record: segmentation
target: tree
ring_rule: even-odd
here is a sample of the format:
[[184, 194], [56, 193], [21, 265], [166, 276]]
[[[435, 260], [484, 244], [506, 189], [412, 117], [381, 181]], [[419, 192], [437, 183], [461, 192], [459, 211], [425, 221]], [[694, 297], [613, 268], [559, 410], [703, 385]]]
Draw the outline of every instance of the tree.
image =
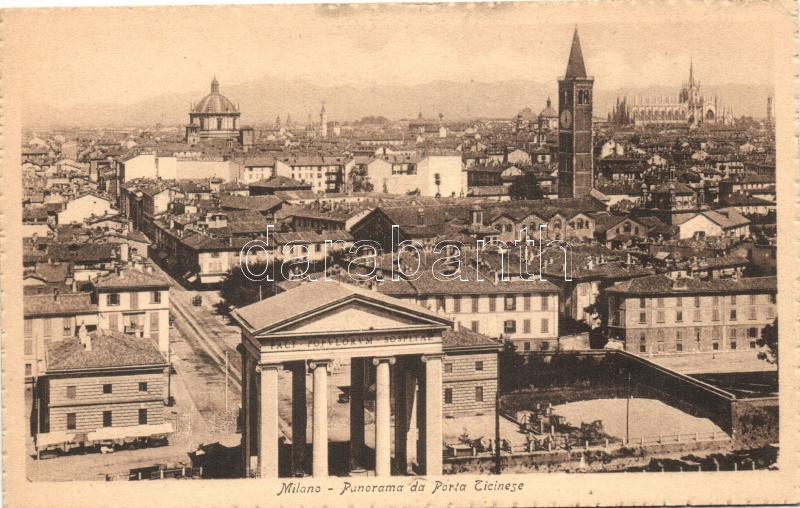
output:
[[534, 173], [526, 173], [515, 178], [509, 188], [509, 194], [512, 199], [533, 200], [538, 199], [542, 199], [543, 197], [538, 181]]
[[762, 331], [761, 336], [757, 341], [757, 345], [761, 347], [766, 347], [767, 349], [758, 353], [758, 358], [766, 361], [772, 364], [778, 364], [778, 319], [776, 318], [772, 324], [765, 327]]
[[[252, 280], [243, 273], [241, 266], [237, 266], [229, 273], [223, 282], [221, 288], [221, 295], [230, 306], [242, 307], [257, 302], [261, 299], [273, 296], [279, 291], [276, 282], [267, 280], [257, 281]], [[249, 272], [253, 274], [262, 274], [266, 268], [268, 274], [272, 268], [263, 264], [249, 266]], [[272, 278], [280, 280], [280, 270], [275, 269]]]

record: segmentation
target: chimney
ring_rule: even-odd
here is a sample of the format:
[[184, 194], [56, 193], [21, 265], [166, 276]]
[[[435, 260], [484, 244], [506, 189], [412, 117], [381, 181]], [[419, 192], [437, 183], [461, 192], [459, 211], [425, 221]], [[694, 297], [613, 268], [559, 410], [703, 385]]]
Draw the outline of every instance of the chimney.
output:
[[71, 285], [71, 288], [72, 292], [77, 292], [77, 281], [73, 278]]
[[55, 303], [56, 301], [57, 303], [60, 292], [60, 290], [59, 289], [55, 289], [53, 293], [53, 296]]
[[628, 266], [632, 265], [631, 264], [632, 259], [631, 258], [631, 254], [629, 253], [627, 253], [626, 264]]
[[79, 328], [78, 333], [78, 337], [82, 346], [83, 346], [86, 351], [92, 351], [92, 342], [84, 323], [82, 322]]

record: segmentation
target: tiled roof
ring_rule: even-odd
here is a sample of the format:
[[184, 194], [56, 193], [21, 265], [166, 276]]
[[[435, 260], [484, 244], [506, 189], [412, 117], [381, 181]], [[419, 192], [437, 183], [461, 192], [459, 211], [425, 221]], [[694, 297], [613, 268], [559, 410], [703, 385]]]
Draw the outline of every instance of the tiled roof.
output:
[[80, 314], [86, 314], [98, 312], [97, 305], [91, 303], [91, 293], [65, 293], [57, 294], [52, 293], [40, 295], [24, 295], [24, 317], [52, 316], [66, 316]]
[[283, 201], [281, 198], [274, 196], [220, 196], [220, 207], [224, 209], [267, 211], [272, 210], [280, 206]]
[[290, 178], [278, 175], [268, 179], [263, 179], [249, 184], [250, 187], [261, 189], [270, 189], [274, 190], [289, 189], [311, 189], [311, 184], [306, 184]]
[[448, 329], [443, 332], [442, 338], [443, 348], [446, 353], [450, 349], [473, 348], [484, 348], [489, 347], [499, 349], [502, 345], [500, 342], [491, 338], [458, 325], [457, 329]]
[[[444, 324], [449, 323], [447, 319], [435, 313], [416, 305], [384, 295], [378, 292], [365, 289], [349, 284], [331, 281], [309, 282], [272, 297], [239, 309], [233, 312], [235, 319], [255, 331], [271, 328], [290, 320], [355, 298], [370, 300], [409, 312], [426, 316]], [[354, 329], [367, 324], [353, 323]]]
[[53, 244], [48, 250], [47, 257], [55, 261], [82, 263], [96, 263], [107, 262], [118, 258], [118, 246], [112, 243], [94, 244], [86, 244], [82, 245], [74, 244], [66, 245], [60, 244]]
[[91, 351], [86, 350], [77, 337], [55, 342], [48, 347], [46, 359], [48, 373], [59, 371], [73, 371], [99, 369], [118, 367], [165, 366], [166, 363], [155, 342], [151, 339], [138, 337], [108, 330], [101, 330], [89, 333], [91, 342]]
[[762, 292], [773, 293], [777, 291], [777, 280], [776, 276], [732, 279], [714, 279], [710, 280], [692, 279], [682, 279], [675, 281], [664, 275], [651, 276], [633, 279], [616, 284], [607, 290], [608, 293], [643, 295], [654, 294], [694, 294], [717, 293]]
[[155, 273], [150, 273], [133, 268], [124, 268], [118, 273], [111, 273], [101, 277], [96, 281], [95, 286], [99, 289], [122, 289], [145, 288], [168, 288], [169, 284], [168, 280], [162, 276]]
[[35, 274], [48, 283], [62, 283], [67, 279], [69, 272], [69, 265], [66, 263], [37, 263], [35, 269]]

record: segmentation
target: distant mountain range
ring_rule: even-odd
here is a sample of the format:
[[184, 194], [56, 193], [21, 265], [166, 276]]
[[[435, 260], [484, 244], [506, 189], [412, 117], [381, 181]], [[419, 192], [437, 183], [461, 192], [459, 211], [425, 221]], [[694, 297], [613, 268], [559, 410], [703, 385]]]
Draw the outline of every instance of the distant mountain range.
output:
[[[237, 85], [221, 84], [221, 93], [240, 106], [243, 124], [273, 123], [277, 114], [284, 121], [288, 112], [297, 123], [307, 123], [309, 114], [317, 121], [321, 103], [325, 101], [329, 120], [349, 121], [369, 115], [381, 115], [391, 119], [414, 118], [421, 112], [425, 118], [435, 118], [441, 112], [447, 120], [475, 118], [510, 118], [526, 106], [538, 113], [544, 106], [548, 95], [553, 98], [553, 107], [557, 107], [557, 82], [544, 83], [521, 80], [510, 80], [495, 82], [455, 82], [440, 80], [413, 86], [376, 85], [338, 86], [315, 85], [305, 81], [264, 78], [259, 80]], [[72, 126], [81, 127], [180, 124], [187, 122], [190, 104], [198, 101], [208, 93], [208, 88], [188, 93], [165, 94], [130, 104], [86, 104], [63, 108], [33, 103], [23, 104], [23, 125], [29, 127]], [[733, 107], [734, 115], [765, 116], [767, 96], [773, 93], [769, 86], [762, 85], [727, 84], [703, 89], [706, 94], [718, 94], [722, 102]], [[677, 95], [679, 85], [608, 90], [597, 84], [595, 94], [595, 116], [605, 117], [618, 97], [626, 95]]]

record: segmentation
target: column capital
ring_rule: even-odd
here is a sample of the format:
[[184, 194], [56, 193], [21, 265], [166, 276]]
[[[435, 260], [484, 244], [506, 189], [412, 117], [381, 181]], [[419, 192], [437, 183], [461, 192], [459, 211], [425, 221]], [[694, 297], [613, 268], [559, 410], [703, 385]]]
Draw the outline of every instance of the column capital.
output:
[[444, 353], [437, 353], [433, 354], [427, 354], [421, 355], [421, 362], [426, 363], [430, 360], [442, 360], [444, 356]]
[[317, 367], [321, 367], [325, 369], [328, 374], [332, 371], [332, 365], [333, 361], [330, 359], [315, 359], [308, 361], [308, 365], [309, 369], [313, 372]]
[[375, 367], [381, 363], [386, 362], [393, 366], [396, 362], [396, 358], [391, 356], [386, 356], [388, 357], [373, 357], [372, 362]]
[[256, 363], [255, 371], [259, 373], [268, 370], [283, 370], [283, 363]]

